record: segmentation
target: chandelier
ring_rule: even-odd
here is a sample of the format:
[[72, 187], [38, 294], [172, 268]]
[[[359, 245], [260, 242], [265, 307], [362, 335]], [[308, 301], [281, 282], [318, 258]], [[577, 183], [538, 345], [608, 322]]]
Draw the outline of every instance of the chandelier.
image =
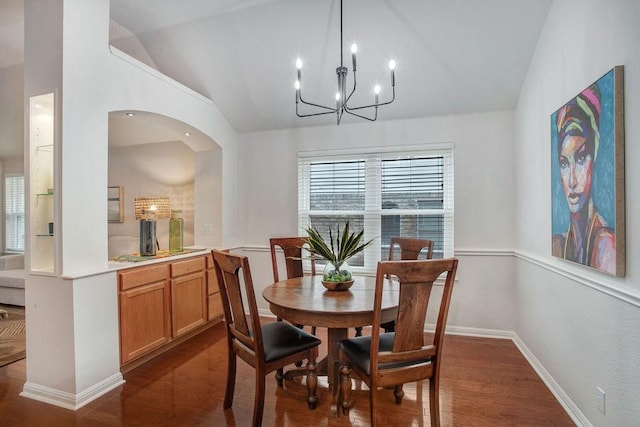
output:
[[[337, 125], [339, 125], [345, 112], [354, 116], [371, 121], [377, 120], [378, 107], [390, 104], [395, 100], [395, 62], [393, 59], [389, 61], [389, 66], [391, 74], [391, 78], [392, 96], [390, 101], [379, 103], [380, 85], [374, 86], [374, 103], [369, 105], [355, 106], [348, 105], [349, 101], [356, 90], [356, 62], [357, 46], [355, 43], [351, 46], [353, 75], [353, 86], [347, 96], [347, 80], [348, 68], [343, 65], [343, 31], [342, 8], [342, 0], [340, 0], [340, 66], [336, 68], [337, 80], [337, 91], [335, 95], [336, 102], [335, 107], [329, 107], [315, 103], [305, 101], [302, 96], [302, 60], [298, 57], [296, 61], [297, 75], [297, 79], [295, 83], [296, 95], [296, 115], [299, 117], [307, 117], [331, 114], [336, 114], [337, 120]], [[310, 106], [315, 108], [315, 112], [300, 114], [299, 107], [300, 103]]]

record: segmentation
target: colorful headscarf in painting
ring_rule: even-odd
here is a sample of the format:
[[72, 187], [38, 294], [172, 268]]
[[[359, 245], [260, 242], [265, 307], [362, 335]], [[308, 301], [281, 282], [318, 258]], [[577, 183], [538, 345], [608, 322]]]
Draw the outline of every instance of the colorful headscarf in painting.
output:
[[600, 113], [601, 109], [600, 98], [600, 91], [596, 83], [594, 83], [558, 110], [556, 122], [558, 138], [558, 153], [560, 153], [564, 139], [569, 136], [581, 136], [585, 138], [587, 147], [589, 151], [593, 156], [594, 162], [597, 155], [600, 140], [599, 129]]

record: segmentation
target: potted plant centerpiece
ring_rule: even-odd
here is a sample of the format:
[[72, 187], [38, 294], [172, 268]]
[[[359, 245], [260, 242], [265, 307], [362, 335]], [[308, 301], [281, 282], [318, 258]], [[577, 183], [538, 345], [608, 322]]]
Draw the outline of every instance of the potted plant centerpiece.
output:
[[330, 290], [345, 290], [350, 288], [353, 283], [353, 280], [350, 267], [346, 261], [355, 255], [361, 252], [374, 241], [372, 239], [365, 243], [361, 243], [364, 232], [364, 229], [358, 233], [354, 232], [350, 232], [349, 223], [347, 220], [341, 236], [339, 225], [338, 227], [335, 240], [330, 226], [329, 229], [329, 244], [315, 228], [311, 227], [306, 229], [309, 239], [309, 246], [308, 250], [312, 255], [325, 259], [327, 263], [324, 269], [322, 282], [325, 287]]

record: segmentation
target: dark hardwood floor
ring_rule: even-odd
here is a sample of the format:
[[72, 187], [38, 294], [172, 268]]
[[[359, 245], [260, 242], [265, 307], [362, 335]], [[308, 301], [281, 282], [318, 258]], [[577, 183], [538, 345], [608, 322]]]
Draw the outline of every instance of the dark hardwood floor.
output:
[[[226, 374], [226, 354], [223, 324], [219, 324], [159, 357], [125, 374], [125, 384], [74, 412], [19, 396], [26, 378], [26, 361], [20, 361], [0, 369], [0, 426], [25, 426], [249, 426], [251, 421], [254, 390], [254, 370], [242, 362], [238, 361], [238, 377], [233, 408], [224, 412], [222, 407]], [[441, 374], [441, 417], [443, 426], [574, 426], [573, 422], [510, 340], [491, 339], [448, 335], [445, 339], [444, 359]], [[306, 403], [306, 386], [299, 380], [286, 382], [284, 389], [278, 389], [271, 374], [267, 379], [263, 426], [369, 426], [368, 390], [357, 381], [353, 392], [354, 406], [349, 416], [329, 417], [330, 392], [324, 377], [319, 380], [319, 400], [317, 410], [309, 410]], [[395, 405], [391, 389], [379, 389], [381, 424], [392, 426], [429, 426], [428, 382], [405, 385], [406, 397], [401, 405]]]

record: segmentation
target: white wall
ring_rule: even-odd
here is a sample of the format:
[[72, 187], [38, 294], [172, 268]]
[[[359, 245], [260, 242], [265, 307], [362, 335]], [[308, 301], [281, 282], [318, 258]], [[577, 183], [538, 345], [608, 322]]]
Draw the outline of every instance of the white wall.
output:
[[0, 158], [4, 159], [9, 158], [23, 158], [24, 144], [24, 74], [22, 65], [17, 65], [0, 69]]
[[[124, 223], [108, 223], [109, 235], [139, 236], [139, 221], [135, 219], [134, 198], [139, 197], [169, 197], [171, 209], [181, 209], [184, 222], [184, 245], [189, 246], [194, 245], [194, 200], [195, 154], [190, 148], [180, 141], [147, 144], [125, 147], [113, 147], [109, 149], [109, 186], [124, 186]], [[160, 249], [168, 249], [168, 219], [159, 219], [155, 225]]]
[[[640, 2], [632, 0], [555, 0], [550, 10], [518, 102], [515, 120], [515, 188], [517, 241], [516, 290], [517, 334], [566, 394], [581, 423], [602, 426], [640, 425], [640, 332], [640, 264], [636, 262], [640, 253], [640, 171], [635, 166], [635, 160], [640, 160], [640, 122], [636, 119], [640, 113], [640, 27], [637, 22], [640, 17]], [[551, 257], [550, 162], [550, 114], [616, 65], [625, 66], [626, 200], [626, 230], [627, 273], [625, 278], [616, 278]], [[606, 415], [598, 411], [596, 404], [596, 386], [606, 392]]]
[[[446, 142], [454, 142], [455, 216], [455, 253], [461, 260], [448, 325], [463, 328], [513, 330], [515, 326], [512, 284], [513, 258], [508, 256], [513, 246], [513, 174], [512, 165], [513, 115], [509, 111], [417, 119], [307, 128], [246, 134], [240, 135], [239, 155], [242, 160], [244, 174], [239, 177], [239, 209], [244, 232], [245, 251], [250, 258], [256, 293], [273, 281], [267, 242], [270, 237], [300, 235], [297, 223], [297, 151], [348, 149], [363, 147], [381, 147], [415, 145], [420, 149], [428, 149], [430, 145]], [[260, 308], [268, 314], [268, 306], [259, 298]]]

